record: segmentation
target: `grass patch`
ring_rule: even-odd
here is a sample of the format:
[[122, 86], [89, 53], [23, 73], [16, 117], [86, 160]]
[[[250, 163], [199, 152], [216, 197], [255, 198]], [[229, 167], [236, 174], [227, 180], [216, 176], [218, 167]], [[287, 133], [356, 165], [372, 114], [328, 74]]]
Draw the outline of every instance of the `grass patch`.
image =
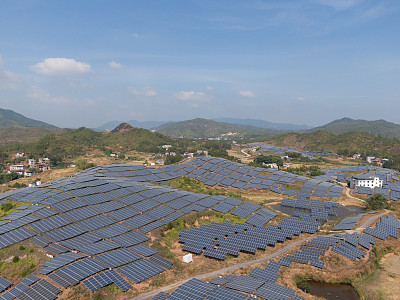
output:
[[169, 185], [174, 188], [191, 192], [204, 194], [211, 195], [221, 195], [236, 198], [242, 198], [241, 194], [223, 190], [208, 187], [202, 184], [201, 182], [186, 176], [184, 176], [179, 178], [168, 181]]

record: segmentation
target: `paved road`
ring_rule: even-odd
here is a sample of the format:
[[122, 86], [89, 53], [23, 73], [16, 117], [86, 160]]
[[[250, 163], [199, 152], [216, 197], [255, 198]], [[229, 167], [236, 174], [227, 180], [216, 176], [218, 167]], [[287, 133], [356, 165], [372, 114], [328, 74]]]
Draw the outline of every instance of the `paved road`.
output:
[[[235, 265], [222, 269], [208, 273], [201, 274], [193, 277], [199, 279], [205, 279], [211, 277], [216, 277], [220, 275], [228, 272], [232, 272], [238, 269], [269, 260], [273, 258], [281, 255], [287, 252], [307, 241], [309, 239], [302, 239], [289, 244], [278, 250], [264, 257], [258, 259], [245, 262]], [[191, 279], [192, 278], [188, 278], [161, 288], [155, 291], [154, 291], [136, 296], [133, 300], [141, 300], [150, 299], [162, 291], [166, 292], [179, 286]]]
[[[281, 255], [289, 251], [305, 242], [311, 238], [307, 238], [293, 242], [274, 252], [264, 257], [258, 259], [245, 262], [222, 269], [208, 273], [201, 274], [193, 277], [201, 280], [212, 277], [216, 277], [225, 273], [232, 272], [238, 269], [266, 261]], [[176, 288], [192, 278], [188, 278], [174, 283], [151, 292], [139, 295], [131, 300], [141, 300], [150, 299], [156, 295], [161, 292], [166, 292], [172, 289]], [[378, 215], [374, 215], [356, 229], [355, 230], [345, 231], [349, 233], [356, 232], [361, 232], [365, 228], [371, 225], [381, 217], [389, 213], [386, 210]]]

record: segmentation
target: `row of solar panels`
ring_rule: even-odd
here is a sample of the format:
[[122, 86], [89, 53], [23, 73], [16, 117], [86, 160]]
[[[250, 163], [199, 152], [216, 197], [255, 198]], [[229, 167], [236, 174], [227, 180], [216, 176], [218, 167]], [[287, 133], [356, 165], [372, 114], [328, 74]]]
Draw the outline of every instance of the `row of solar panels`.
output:
[[266, 227], [257, 227], [253, 229], [251, 225], [240, 223], [234, 224], [226, 221], [222, 224], [214, 223], [210, 225], [203, 225], [199, 228], [193, 228], [188, 231], [184, 230], [180, 232], [178, 241], [184, 243], [182, 250], [191, 252], [199, 255], [204, 250], [203, 255], [220, 260], [225, 260], [227, 254], [238, 256], [239, 252], [241, 251], [255, 254], [258, 249], [265, 249], [270, 245], [274, 246], [278, 242], [283, 242], [287, 239], [304, 232], [311, 233], [315, 233], [321, 225], [320, 222], [303, 220], [291, 218], [286, 218], [276, 226], [272, 225]]

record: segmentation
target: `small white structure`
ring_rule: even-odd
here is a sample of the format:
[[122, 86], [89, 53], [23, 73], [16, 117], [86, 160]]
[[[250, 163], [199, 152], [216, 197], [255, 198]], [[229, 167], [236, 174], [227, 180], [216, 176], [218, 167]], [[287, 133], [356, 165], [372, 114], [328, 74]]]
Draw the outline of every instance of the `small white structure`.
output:
[[382, 187], [383, 185], [383, 181], [382, 179], [381, 181], [379, 177], [367, 174], [363, 174], [359, 175], [355, 175], [351, 177], [350, 182], [350, 186], [351, 188], [360, 187], [370, 187], [368, 188]]
[[36, 160], [34, 159], [28, 159], [28, 163], [30, 167], [34, 167], [36, 164]]
[[30, 188], [32, 188], [36, 186], [36, 184], [34, 183], [29, 183], [28, 186]]
[[367, 163], [372, 163], [372, 162], [375, 158], [375, 156], [367, 156], [366, 159]]
[[37, 181], [36, 184], [36, 186], [39, 186], [43, 183], [41, 181]]
[[111, 153], [110, 156], [111, 157], [119, 158], [118, 157], [119, 155], [115, 153]]
[[192, 254], [190, 253], [183, 256], [183, 262], [188, 263], [193, 262]]
[[19, 152], [17, 153], [16, 153], [15, 157], [18, 158], [24, 157], [25, 153]]

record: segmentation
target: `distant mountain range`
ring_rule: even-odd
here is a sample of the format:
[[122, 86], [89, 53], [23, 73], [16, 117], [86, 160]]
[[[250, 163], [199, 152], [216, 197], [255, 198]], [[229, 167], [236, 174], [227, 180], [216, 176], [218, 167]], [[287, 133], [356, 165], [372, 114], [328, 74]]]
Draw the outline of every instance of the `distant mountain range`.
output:
[[[226, 118], [211, 118], [210, 120], [229, 124], [249, 126], [255, 127], [261, 129], [268, 129], [288, 131], [298, 131], [307, 130], [312, 128], [312, 126], [304, 125], [300, 125], [285, 123], [275, 123], [263, 120], [255, 119]], [[142, 128], [147, 129], [154, 129], [165, 124], [170, 123], [179, 123], [184, 121], [141, 121], [131, 120], [125, 122], [134, 127]], [[96, 128], [97, 130], [104, 131], [111, 130], [125, 121], [114, 120], [106, 123]]]
[[357, 120], [345, 117], [331, 122], [323, 126], [317, 127], [312, 129], [313, 131], [318, 130], [323, 130], [332, 133], [337, 134], [341, 134], [347, 132], [365, 132], [377, 136], [389, 138], [395, 138], [400, 139], [400, 125], [390, 122], [383, 120], [368, 121], [366, 120]]
[[56, 129], [57, 127], [44, 122], [39, 121], [28, 118], [22, 115], [11, 110], [1, 109], [0, 107], [0, 127], [37, 127], [49, 129]]
[[227, 123], [239, 125], [246, 125], [260, 128], [269, 129], [281, 130], [290, 131], [300, 131], [307, 130], [313, 128], [312, 126], [306, 125], [301, 125], [285, 123], [275, 123], [263, 120], [257, 119], [250, 119], [230, 118], [225, 117], [221, 118], [212, 118], [214, 121]]
[[167, 123], [153, 129], [164, 135], [174, 137], [190, 139], [199, 138], [205, 138], [228, 137], [235, 139], [235, 138], [246, 137], [266, 137], [281, 133], [282, 131], [271, 129], [260, 128], [247, 125], [238, 125], [199, 118], [178, 122], [173, 122]]

